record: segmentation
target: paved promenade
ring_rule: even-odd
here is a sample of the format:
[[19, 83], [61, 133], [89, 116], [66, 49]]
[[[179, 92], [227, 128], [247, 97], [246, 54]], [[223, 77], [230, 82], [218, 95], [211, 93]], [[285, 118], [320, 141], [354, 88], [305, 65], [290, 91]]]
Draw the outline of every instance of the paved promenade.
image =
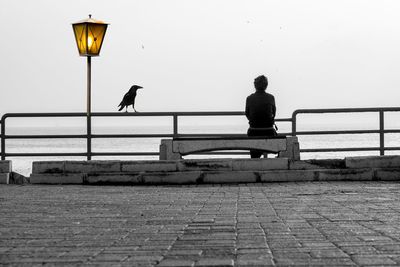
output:
[[363, 266], [400, 265], [400, 182], [308, 182], [302, 183], [278, 183], [227, 185], [159, 186], [50, 186], [28, 185], [24, 186], [0, 185], [0, 264], [23, 266], [41, 265], [45, 263], [52, 265], [157, 266], [306, 266]]

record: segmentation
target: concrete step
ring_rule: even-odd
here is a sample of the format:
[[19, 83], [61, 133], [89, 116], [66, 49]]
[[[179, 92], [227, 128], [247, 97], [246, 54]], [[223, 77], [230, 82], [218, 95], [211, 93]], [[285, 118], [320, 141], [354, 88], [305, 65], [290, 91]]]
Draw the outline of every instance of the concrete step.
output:
[[272, 158], [270, 159], [216, 159], [194, 160], [179, 160], [165, 161], [161, 160], [147, 161], [109, 161], [103, 160], [81, 161], [41, 161], [33, 162], [32, 170], [32, 174], [75, 173], [109, 173], [113, 172], [117, 173], [132, 172], [162, 172], [185, 171], [194, 171], [217, 170], [235, 171], [258, 170], [287, 170], [289, 167], [288, 158]]
[[183, 171], [165, 172], [101, 173], [79, 173], [59, 174], [55, 173], [51, 174], [32, 174], [29, 181], [33, 184], [139, 184], [145, 185], [154, 184], [201, 184], [244, 183], [267, 182], [295, 182], [318, 181], [370, 181], [374, 180], [389, 181], [400, 180], [400, 169], [375, 169], [365, 168], [363, 169], [344, 169], [326, 170], [322, 169], [308, 170], [282, 170], [260, 171]]
[[12, 162], [9, 160], [0, 160], [0, 173], [8, 173], [12, 172]]
[[0, 163], [0, 184], [9, 184], [10, 182], [10, 178], [12, 170], [12, 162], [9, 160], [1, 160]]
[[370, 156], [368, 157], [346, 157], [345, 160], [345, 164], [347, 168], [400, 168], [400, 156]]
[[[291, 161], [285, 158], [267, 159], [217, 159], [195, 160], [158, 161], [71, 161], [33, 162], [33, 171], [30, 177], [30, 182], [34, 184], [192, 184], [233, 183], [276, 182], [311, 181], [360, 181], [381, 180], [386, 181], [400, 180], [400, 167], [396, 167], [397, 157], [389, 157], [378, 158], [372, 157], [325, 160]], [[373, 160], [368, 163], [369, 158]]]

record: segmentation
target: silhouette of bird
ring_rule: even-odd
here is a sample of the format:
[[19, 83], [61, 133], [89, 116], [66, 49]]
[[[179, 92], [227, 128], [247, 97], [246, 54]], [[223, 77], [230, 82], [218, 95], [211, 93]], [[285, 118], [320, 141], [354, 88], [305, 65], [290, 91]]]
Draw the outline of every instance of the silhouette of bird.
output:
[[131, 105], [135, 112], [137, 112], [134, 107], [135, 103], [136, 93], [137, 95], [137, 90], [143, 88], [143, 87], [137, 85], [133, 85], [130, 89], [124, 96], [121, 102], [118, 107], [120, 107], [118, 111], [121, 111], [124, 107], [126, 108], [126, 112], [128, 112], [128, 106]]

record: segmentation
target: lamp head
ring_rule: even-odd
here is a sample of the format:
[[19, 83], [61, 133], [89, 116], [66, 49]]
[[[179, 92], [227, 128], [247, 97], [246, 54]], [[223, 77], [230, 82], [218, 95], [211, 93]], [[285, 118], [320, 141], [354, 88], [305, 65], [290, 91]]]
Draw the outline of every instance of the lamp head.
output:
[[102, 21], [93, 19], [90, 14], [88, 19], [82, 20], [72, 24], [77, 45], [80, 56], [98, 56], [100, 52], [105, 34], [107, 29], [108, 24]]

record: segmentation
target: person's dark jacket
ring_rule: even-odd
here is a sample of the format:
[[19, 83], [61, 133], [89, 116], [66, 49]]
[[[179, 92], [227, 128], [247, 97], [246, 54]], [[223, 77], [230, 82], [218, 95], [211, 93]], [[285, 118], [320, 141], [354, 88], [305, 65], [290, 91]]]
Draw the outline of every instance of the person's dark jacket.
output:
[[249, 121], [249, 124], [251, 128], [273, 127], [276, 111], [275, 101], [274, 96], [264, 91], [256, 91], [256, 92], [248, 96], [246, 100], [246, 107], [245, 112], [246, 116]]

